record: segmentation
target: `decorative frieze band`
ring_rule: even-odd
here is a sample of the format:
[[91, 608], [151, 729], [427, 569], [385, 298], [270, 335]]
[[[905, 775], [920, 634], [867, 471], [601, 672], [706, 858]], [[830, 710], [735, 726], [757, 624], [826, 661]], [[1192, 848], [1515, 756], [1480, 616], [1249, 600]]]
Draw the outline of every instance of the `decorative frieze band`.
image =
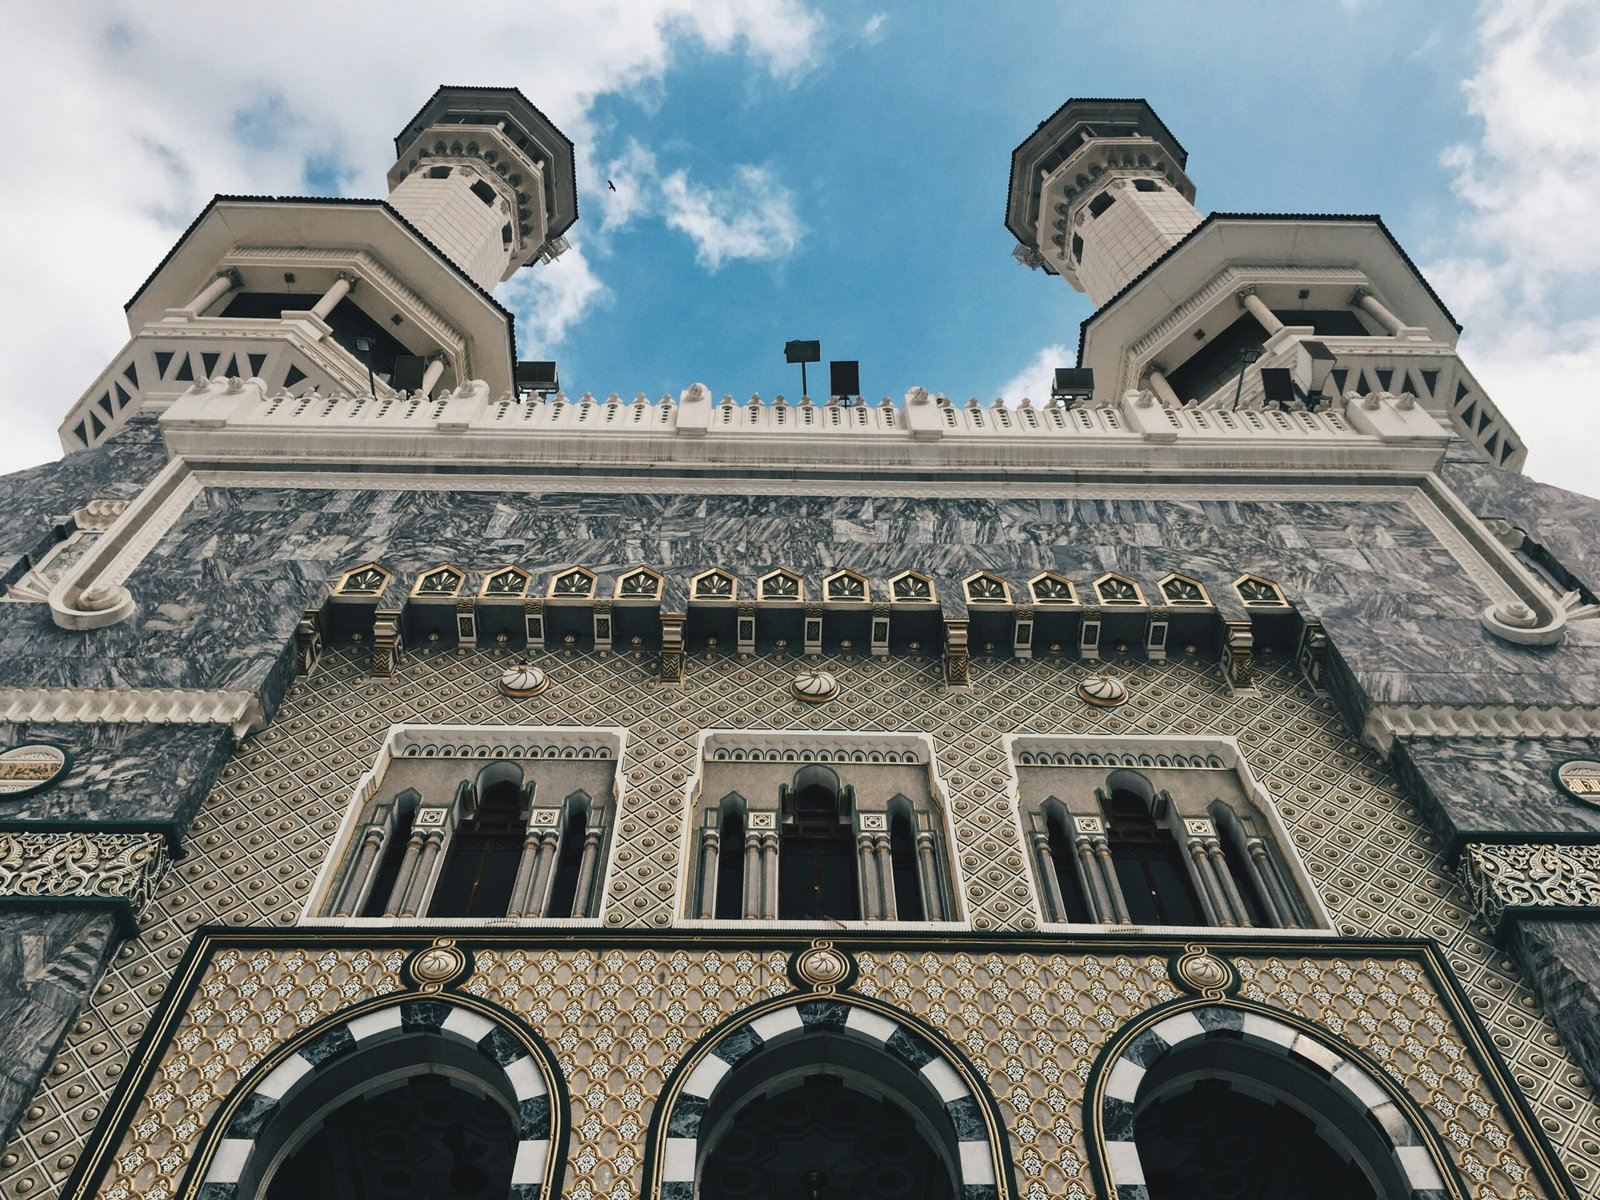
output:
[[126, 904], [135, 921], [150, 901], [167, 863], [167, 841], [160, 832], [108, 833], [87, 831], [41, 832], [0, 830], [0, 898], [120, 901]]
[[1363, 741], [1386, 754], [1398, 737], [1531, 738], [1600, 736], [1600, 707], [1585, 705], [1446, 705], [1376, 704], [1369, 710], [1363, 731]]
[[259, 697], [251, 691], [223, 689], [137, 688], [0, 688], [0, 721], [11, 722], [230, 724], [238, 737], [259, 726], [263, 720]]
[[1462, 883], [1476, 907], [1491, 924], [1497, 923], [1506, 909], [1595, 907], [1600, 910], [1600, 846], [1535, 844], [1471, 844], [1466, 847], [1459, 867]]

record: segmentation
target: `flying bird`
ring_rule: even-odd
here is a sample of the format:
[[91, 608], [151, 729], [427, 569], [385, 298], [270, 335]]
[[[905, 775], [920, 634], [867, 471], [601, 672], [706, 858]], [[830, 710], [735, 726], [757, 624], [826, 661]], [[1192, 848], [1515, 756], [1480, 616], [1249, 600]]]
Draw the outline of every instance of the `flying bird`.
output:
[[607, 182], [608, 187], [612, 192], [616, 192], [617, 190], [614, 183], [608, 179]]

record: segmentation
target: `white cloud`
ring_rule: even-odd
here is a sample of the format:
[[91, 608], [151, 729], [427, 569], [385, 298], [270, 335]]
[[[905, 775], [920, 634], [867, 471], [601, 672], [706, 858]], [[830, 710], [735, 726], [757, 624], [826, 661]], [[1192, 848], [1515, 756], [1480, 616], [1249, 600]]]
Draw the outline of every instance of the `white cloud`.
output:
[[696, 245], [697, 261], [713, 272], [733, 259], [770, 260], [786, 257], [796, 249], [805, 231], [795, 211], [792, 193], [763, 168], [744, 164], [735, 169], [735, 180], [729, 187], [719, 190], [692, 184], [686, 171], [678, 170], [661, 180], [661, 191], [667, 224], [687, 234]]
[[539, 357], [548, 355], [564, 338], [569, 329], [585, 316], [592, 306], [608, 298], [609, 294], [588, 263], [581, 242], [571, 238], [569, 250], [553, 261], [543, 265], [535, 272], [522, 271], [500, 289], [499, 299], [516, 314], [519, 357]]
[[997, 396], [1008, 404], [1016, 404], [1026, 397], [1040, 404], [1050, 398], [1055, 368], [1070, 365], [1076, 360], [1075, 352], [1062, 342], [1045, 347], [1026, 365], [1000, 387]]
[[880, 11], [873, 14], [862, 26], [861, 35], [864, 40], [871, 41], [876, 40], [888, 20], [888, 13]]
[[1476, 34], [1480, 54], [1476, 71], [1464, 85], [1470, 111], [1484, 122], [1478, 141], [1449, 148], [1441, 161], [1454, 172], [1454, 189], [1469, 211], [1450, 241], [1458, 250], [1425, 268], [1466, 329], [1461, 356], [1529, 445], [1529, 474], [1577, 490], [1596, 491], [1593, 449], [1600, 441], [1600, 411], [1588, 401], [1594, 380], [1600, 379], [1600, 319], [1563, 314], [1577, 307], [1590, 312], [1600, 296], [1591, 278], [1600, 267], [1600, 224], [1593, 219], [1595, 196], [1600, 194], [1600, 10], [1582, 0], [1496, 0], [1483, 8]]
[[[585, 215], [605, 179], [595, 174], [601, 136], [590, 116], [597, 97], [661, 88], [681, 45], [746, 56], [778, 83], [792, 83], [817, 63], [823, 23], [798, 0], [564, 0], [516, 10], [490, 0], [434, 5], [396, 3], [383, 9], [288, 0], [270, 6], [133, 4], [130, 0], [100, 0], [91, 4], [0, 4], [0, 40], [9, 50], [0, 95], [11, 112], [36, 114], [15, 125], [0, 186], [0, 267], [13, 285], [0, 292], [0, 405], [8, 435], [0, 451], [0, 471], [56, 456], [55, 426], [128, 336], [120, 308], [213, 193], [302, 194], [309, 163], [333, 175], [350, 194], [382, 196], [393, 136], [440, 81], [518, 85], [577, 145]], [[531, 325], [521, 337], [548, 345], [606, 293], [588, 260], [576, 248], [552, 267], [532, 267], [506, 295]], [[601, 201], [602, 224], [633, 218]], [[351, 56], [351, 47], [382, 48], [378, 57]]]

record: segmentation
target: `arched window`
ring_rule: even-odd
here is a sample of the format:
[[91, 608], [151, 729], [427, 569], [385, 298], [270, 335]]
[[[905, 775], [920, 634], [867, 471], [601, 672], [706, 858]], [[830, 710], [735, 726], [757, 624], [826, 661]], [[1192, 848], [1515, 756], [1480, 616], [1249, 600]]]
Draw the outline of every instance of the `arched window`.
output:
[[1051, 895], [1056, 910], [1054, 919], [1074, 923], [1089, 923], [1094, 920], [1078, 876], [1076, 858], [1067, 829], [1066, 818], [1058, 804], [1050, 804], [1046, 811], [1046, 844], [1049, 860], [1046, 866], [1049, 873], [1047, 881], [1054, 880], [1055, 888]]
[[1210, 809], [1229, 876], [1251, 924], [1258, 927], [1301, 928], [1307, 923], [1294, 887], [1270, 836], [1263, 836], [1268, 829], [1258, 814], [1248, 811], [1242, 814], [1219, 800]]
[[508, 779], [492, 783], [479, 797], [475, 814], [458, 826], [451, 841], [427, 914], [434, 917], [499, 917], [507, 914], [524, 849], [526, 828], [522, 790]]
[[1171, 831], [1156, 824], [1147, 799], [1127, 786], [1115, 786], [1101, 804], [1107, 821], [1106, 841], [1129, 920], [1136, 924], [1201, 925], [1208, 923], [1193, 885], [1181, 851]]
[[837, 774], [823, 765], [802, 766], [784, 795], [785, 822], [780, 836], [778, 916], [785, 919], [826, 919], [851, 920], [860, 918], [859, 872], [851, 824], [851, 791], [840, 786]]
[[1243, 1198], [1294, 1197], [1298, 1200], [1372, 1200], [1448, 1194], [1422, 1124], [1366, 1066], [1305, 1033], [1264, 1013], [1219, 1005], [1170, 1018], [1121, 1043], [1120, 1058], [1100, 1066], [1103, 1089], [1097, 1100], [1108, 1131], [1104, 1153], [1113, 1195], [1135, 1179], [1151, 1200], [1224, 1195]]
[[578, 898], [584, 863], [587, 834], [587, 807], [571, 805], [560, 838], [555, 870], [546, 915], [555, 916], [585, 915], [574, 908]]
[[744, 864], [745, 820], [741, 808], [728, 804], [723, 814], [720, 835], [721, 855], [714, 875], [715, 883], [714, 908], [712, 915], [719, 919], [738, 919], [747, 915], [744, 900], [745, 873]]
[[550, 1153], [561, 1138], [566, 1116], [553, 1095], [560, 1074], [546, 1046], [525, 1032], [438, 997], [365, 1010], [351, 1021], [326, 1023], [304, 1036], [295, 1050], [233, 1099], [232, 1116], [208, 1129], [198, 1157], [205, 1173], [197, 1194], [253, 1200], [348, 1200], [359, 1197], [499, 1198], [559, 1194], [564, 1156]]
[[916, 837], [911, 815], [904, 806], [899, 806], [892, 812], [890, 820], [890, 855], [892, 867], [892, 887], [895, 905], [894, 916], [900, 920], [920, 921], [926, 919], [923, 897], [924, 884], [919, 866]]
[[380, 917], [395, 910], [397, 900], [394, 893], [407, 852], [420, 795], [413, 789], [407, 789], [395, 798], [391, 822], [370, 887], [358, 915], [362, 917]]

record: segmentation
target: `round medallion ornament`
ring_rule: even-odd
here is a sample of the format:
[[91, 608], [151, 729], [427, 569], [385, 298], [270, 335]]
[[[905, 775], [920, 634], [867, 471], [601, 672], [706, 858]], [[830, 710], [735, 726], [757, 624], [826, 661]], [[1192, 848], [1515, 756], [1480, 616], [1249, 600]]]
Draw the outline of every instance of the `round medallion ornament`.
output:
[[[1600, 762], [1584, 759], [1570, 759], [1561, 763], [1555, 768], [1554, 775], [1557, 786], [1570, 797], [1591, 805], [1600, 806]], [[0, 756], [0, 765], [4, 757]]]
[[796, 675], [791, 684], [791, 693], [799, 700], [810, 703], [818, 703], [834, 698], [840, 692], [840, 686], [836, 678], [829, 672], [815, 669], [803, 671]]
[[1127, 688], [1121, 681], [1108, 673], [1101, 673], [1081, 682], [1078, 687], [1079, 696], [1092, 705], [1104, 708], [1113, 708], [1125, 702], [1128, 697]]
[[470, 958], [452, 939], [441, 939], [432, 945], [416, 953], [406, 965], [407, 974], [425, 991], [436, 991], [448, 984], [458, 981], [470, 972], [472, 965]]
[[1173, 975], [1180, 984], [1191, 990], [1208, 995], [1221, 996], [1234, 982], [1234, 972], [1226, 962], [1198, 947], [1190, 947], [1186, 953], [1179, 957], [1173, 967]]
[[853, 972], [853, 964], [850, 958], [827, 941], [816, 941], [808, 948], [797, 953], [791, 961], [791, 973], [797, 982], [818, 992], [831, 992], [844, 985]]
[[524, 698], [537, 695], [546, 689], [549, 681], [546, 672], [528, 663], [518, 663], [505, 669], [500, 678], [500, 689], [505, 696]]
[[67, 772], [71, 765], [71, 756], [64, 748], [48, 743], [23, 743], [0, 752], [0, 799], [14, 799], [35, 793], [51, 786]]

